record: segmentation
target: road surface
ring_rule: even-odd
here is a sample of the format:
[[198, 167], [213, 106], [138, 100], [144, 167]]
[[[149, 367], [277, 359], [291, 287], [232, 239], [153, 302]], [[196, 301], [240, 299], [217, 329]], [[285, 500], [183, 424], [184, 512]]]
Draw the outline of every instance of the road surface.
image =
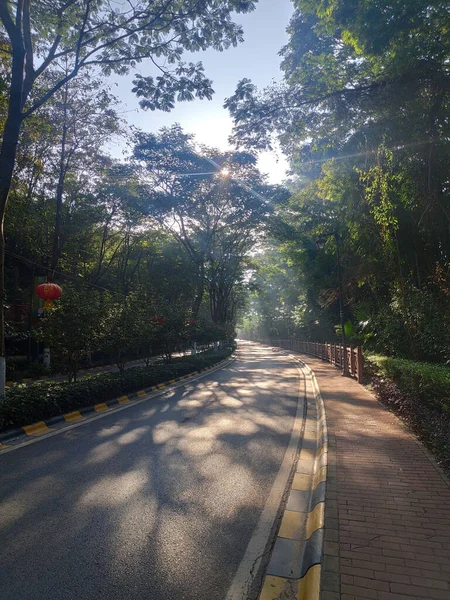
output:
[[237, 360], [221, 370], [165, 393], [160, 397], [105, 416], [100, 419], [0, 455], [0, 595], [2, 600], [224, 600], [245, 554], [289, 444], [298, 404], [304, 402], [300, 371], [288, 357], [245, 343]]

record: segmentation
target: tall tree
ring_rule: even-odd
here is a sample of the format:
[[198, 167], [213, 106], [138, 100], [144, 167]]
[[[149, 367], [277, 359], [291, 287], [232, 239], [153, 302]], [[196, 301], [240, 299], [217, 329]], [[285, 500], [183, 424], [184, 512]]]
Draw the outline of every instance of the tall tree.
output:
[[[105, 74], [112, 72], [125, 73], [137, 63], [147, 59], [158, 69], [158, 77], [137, 75], [134, 89], [144, 108], [170, 110], [176, 100], [191, 100], [195, 97], [210, 98], [213, 92], [210, 80], [205, 77], [201, 63], [182, 63], [183, 50], [196, 51], [211, 47], [222, 50], [242, 40], [242, 28], [231, 21], [232, 12], [248, 12], [254, 8], [255, 2], [248, 0], [154, 0], [131, 0], [126, 3], [112, 4], [107, 0], [36, 0], [0, 0], [1, 37], [7, 41], [10, 64], [2, 64], [7, 85], [7, 114], [2, 133], [2, 144], [0, 152], [0, 298], [4, 297], [4, 247], [3, 222], [14, 169], [21, 126], [23, 122], [87, 67], [99, 68]], [[5, 353], [4, 348], [4, 318], [0, 315], [0, 395], [4, 394]], [[42, 75], [50, 70], [56, 77], [50, 86], [42, 85]]]
[[[184, 248], [197, 268], [197, 293], [192, 308], [192, 316], [196, 320], [206, 290], [208, 289], [212, 320], [222, 323], [232, 316], [232, 292], [241, 277], [246, 255], [261, 233], [263, 221], [271, 209], [271, 201], [276, 190], [266, 184], [257, 169], [255, 157], [247, 153], [220, 153], [214, 149], [203, 148], [198, 153], [193, 144], [193, 136], [185, 134], [179, 126], [162, 129], [158, 134], [141, 136], [135, 149], [135, 156], [143, 167], [143, 174], [149, 185], [142, 199], [142, 210], [172, 234]], [[208, 161], [208, 157], [214, 157], [214, 162], [222, 167], [222, 173]], [[264, 193], [266, 200], [262, 201], [263, 196], [255, 197], [253, 189]]]
[[289, 28], [290, 41], [282, 51], [284, 81], [260, 93], [248, 78], [239, 83], [235, 94], [225, 102], [235, 121], [234, 140], [248, 149], [268, 147], [277, 135], [303, 185], [281, 215], [286, 227], [282, 237], [290, 256], [301, 272], [307, 289], [332, 316], [336, 293], [331, 266], [335, 250], [330, 239], [323, 254], [318, 253], [313, 243], [322, 234], [336, 229], [341, 235], [346, 315], [364, 324], [367, 339], [380, 350], [438, 359], [448, 355], [447, 270], [450, 259], [449, 131], [448, 111], [450, 107], [450, 45], [447, 33], [450, 22], [448, 2], [420, 0], [403, 1], [295, 0], [296, 9]]

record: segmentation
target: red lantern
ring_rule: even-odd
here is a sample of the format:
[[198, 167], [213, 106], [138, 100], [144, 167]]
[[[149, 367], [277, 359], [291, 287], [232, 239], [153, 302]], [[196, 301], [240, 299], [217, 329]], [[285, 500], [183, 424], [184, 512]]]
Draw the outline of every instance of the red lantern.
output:
[[154, 316], [151, 318], [151, 322], [156, 323], [158, 322], [158, 317], [156, 316]]
[[56, 284], [52, 283], [45, 283], [37, 286], [36, 293], [40, 298], [44, 299], [44, 308], [51, 308], [53, 305], [53, 301], [60, 298], [62, 294], [62, 288]]
[[165, 317], [160, 317], [159, 322], [159, 324], [164, 324], [165, 320], [166, 320]]

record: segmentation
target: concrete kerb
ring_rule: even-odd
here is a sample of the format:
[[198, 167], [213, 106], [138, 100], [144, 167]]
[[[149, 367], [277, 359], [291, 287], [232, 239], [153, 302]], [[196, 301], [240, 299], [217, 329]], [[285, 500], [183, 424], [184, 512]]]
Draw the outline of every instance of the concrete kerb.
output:
[[236, 357], [235, 352], [231, 356], [211, 366], [148, 388], [126, 395], [121, 396], [92, 406], [82, 408], [28, 425], [16, 428], [0, 431], [0, 453], [12, 447], [20, 445], [24, 441], [66, 428], [76, 422], [81, 421], [85, 422], [101, 413], [125, 404], [129, 405], [139, 401], [152, 399], [172, 387], [176, 387], [205, 374], [219, 369], [234, 361]]
[[268, 565], [259, 600], [319, 600], [321, 591], [321, 582], [324, 542], [324, 525], [325, 503], [328, 457], [328, 438], [324, 403], [314, 373], [299, 357], [289, 354], [301, 367], [308, 376], [311, 388], [307, 405], [306, 424], [303, 443], [289, 495], [271, 557]]

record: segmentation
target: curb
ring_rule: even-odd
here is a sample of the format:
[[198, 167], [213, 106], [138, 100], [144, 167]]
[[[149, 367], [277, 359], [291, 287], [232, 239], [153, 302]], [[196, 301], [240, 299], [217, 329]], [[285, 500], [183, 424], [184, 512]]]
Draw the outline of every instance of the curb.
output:
[[258, 600], [319, 600], [320, 596], [324, 542], [324, 528], [325, 500], [328, 458], [328, 439], [325, 410], [323, 401], [314, 372], [298, 357], [289, 354], [290, 358], [297, 362], [310, 378], [311, 388], [308, 399], [305, 431], [301, 451], [280, 526]]
[[74, 411], [42, 420], [32, 424], [0, 432], [0, 453], [4, 450], [21, 444], [25, 439], [42, 436], [58, 429], [62, 429], [79, 421], [88, 421], [89, 417], [93, 416], [119, 406], [141, 400], [147, 396], [146, 400], [154, 397], [155, 393], [167, 389], [172, 385], [190, 379], [199, 375], [219, 368], [234, 361], [237, 355], [233, 354], [231, 356], [211, 366], [148, 388], [126, 395], [121, 396], [89, 407], [84, 407]]

